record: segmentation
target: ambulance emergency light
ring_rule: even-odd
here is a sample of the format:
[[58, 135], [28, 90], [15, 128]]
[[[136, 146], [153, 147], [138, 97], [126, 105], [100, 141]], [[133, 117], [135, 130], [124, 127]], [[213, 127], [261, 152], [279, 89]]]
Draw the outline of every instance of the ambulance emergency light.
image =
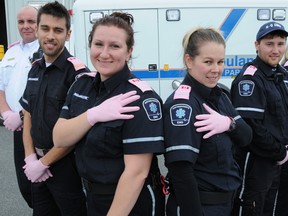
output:
[[270, 20], [271, 16], [270, 9], [258, 9], [257, 12], [257, 19], [260, 20]]
[[285, 20], [286, 16], [286, 12], [285, 9], [273, 9], [272, 14], [273, 21], [274, 20], [282, 21]]
[[180, 19], [180, 10], [178, 9], [170, 9], [166, 10], [166, 20], [169, 21], [179, 21]]
[[104, 13], [102, 12], [91, 12], [89, 18], [91, 24], [95, 23], [97, 20], [103, 17], [104, 17]]

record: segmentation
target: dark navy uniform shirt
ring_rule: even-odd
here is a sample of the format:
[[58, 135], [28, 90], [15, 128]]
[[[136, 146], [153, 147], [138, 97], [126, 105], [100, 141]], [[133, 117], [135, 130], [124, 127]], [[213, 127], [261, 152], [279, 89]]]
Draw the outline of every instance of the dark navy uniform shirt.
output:
[[[240, 172], [238, 164], [234, 161], [233, 154], [234, 144], [242, 146], [249, 144], [251, 136], [251, 130], [241, 117], [236, 112], [226, 94], [224, 94], [220, 88], [216, 87], [212, 89], [201, 84], [188, 74], [187, 74], [181, 85], [167, 100], [164, 105], [164, 110], [165, 146], [166, 150], [165, 157], [166, 165], [179, 161], [187, 161], [194, 164], [194, 173], [200, 190], [211, 191], [232, 191], [238, 188], [241, 182]], [[196, 120], [195, 116], [201, 114], [208, 114], [203, 105], [204, 102], [211, 108], [220, 114], [234, 118], [237, 126], [235, 130], [231, 132], [226, 132], [214, 135], [207, 139], [203, 139], [203, 135], [208, 132], [201, 133], [196, 131], [194, 124]], [[182, 89], [192, 87], [188, 94], [188, 98], [180, 98], [174, 93]], [[247, 131], [247, 126], [250, 133], [246, 134], [241, 131]]]
[[58, 118], [66, 97], [68, 91], [71, 85], [75, 80], [75, 76], [82, 72], [87, 71], [84, 65], [79, 65], [79, 63], [73, 64], [68, 60], [71, 56], [65, 47], [65, 49], [51, 65], [47, 67], [46, 66], [44, 57], [38, 61], [34, 63], [28, 75], [27, 85], [23, 95], [19, 102], [26, 111], [30, 112], [32, 124], [31, 133], [35, 147], [48, 149], [53, 147], [52, 132], [54, 126]]
[[249, 123], [254, 131], [253, 139], [251, 145], [249, 146], [249, 150], [262, 157], [269, 158], [275, 161], [279, 161], [285, 158], [286, 154], [285, 144], [286, 146], [288, 143], [288, 107], [287, 76], [287, 72], [282, 66], [272, 67], [266, 64], [258, 57], [251, 62], [245, 65], [232, 84], [231, 91], [231, 95], [232, 101], [236, 109], [244, 119], [249, 119]]
[[[85, 74], [78, 78], [69, 91], [67, 99], [61, 113], [62, 118], [70, 119], [81, 114], [91, 107], [99, 105], [105, 100], [121, 93], [125, 93], [135, 89], [140, 96], [140, 99], [130, 104], [132, 106], [139, 106], [141, 110], [133, 112], [134, 118], [129, 120], [118, 120], [101, 123], [97, 123], [91, 128], [87, 134], [76, 146], [76, 159], [79, 172], [81, 176], [90, 181], [98, 183], [109, 184], [117, 184], [120, 177], [124, 169], [124, 154], [131, 154], [154, 153], [164, 153], [163, 133], [162, 104], [160, 97], [151, 89], [143, 92], [128, 80], [140, 81], [133, 76], [126, 65], [122, 70], [103, 82], [101, 82], [99, 73], [94, 77]], [[158, 167], [158, 163], [153, 163], [152, 169]]]

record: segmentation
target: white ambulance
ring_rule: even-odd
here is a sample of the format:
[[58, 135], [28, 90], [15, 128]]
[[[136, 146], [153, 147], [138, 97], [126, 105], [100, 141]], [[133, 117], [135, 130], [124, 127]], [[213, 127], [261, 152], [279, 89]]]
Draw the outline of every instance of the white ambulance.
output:
[[266, 22], [271, 21], [276, 21], [284, 25], [288, 29], [287, 13], [288, 7], [288, 0], [282, 0], [197, 0], [103, 0], [77, 0], [73, 7], [73, 13], [75, 48], [75, 55], [87, 64], [90, 69], [93, 70], [89, 55], [88, 40], [88, 36], [94, 22], [99, 18], [116, 11], [123, 11], [132, 14], [134, 18], [135, 45], [132, 57], [131, 67], [134, 74], [138, 77], [149, 82], [152, 87], [160, 94], [164, 101], [178, 85], [185, 75], [183, 60], [182, 39], [185, 33], [195, 27], [213, 27], [219, 29], [224, 33], [224, 37], [226, 41], [226, 51], [225, 68], [221, 77], [219, 84], [223, 89], [229, 91], [232, 80], [239, 72], [243, 65], [254, 58], [256, 54], [254, 44], [256, 35], [260, 26]]

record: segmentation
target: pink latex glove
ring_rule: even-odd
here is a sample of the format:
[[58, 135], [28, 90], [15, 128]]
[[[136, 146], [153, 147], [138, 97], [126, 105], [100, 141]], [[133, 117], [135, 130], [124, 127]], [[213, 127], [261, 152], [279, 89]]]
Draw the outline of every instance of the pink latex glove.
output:
[[25, 157], [25, 159], [24, 160], [26, 164], [30, 163], [31, 162], [37, 161], [38, 159], [36, 153], [32, 153], [34, 154], [30, 154], [29, 156]]
[[131, 91], [124, 94], [121, 94], [108, 99], [99, 105], [95, 107], [91, 108], [87, 110], [87, 119], [90, 125], [94, 126], [93, 125], [98, 122], [105, 122], [114, 120], [119, 119], [130, 119], [134, 117], [134, 115], [128, 114], [121, 114], [123, 113], [127, 113], [137, 111], [140, 109], [138, 106], [130, 106], [124, 107], [127, 105], [139, 99], [141, 97], [138, 95], [136, 95], [137, 91]]
[[198, 132], [202, 132], [209, 131], [203, 137], [203, 139], [206, 139], [216, 134], [218, 134], [226, 131], [229, 130], [230, 124], [231, 124], [231, 120], [229, 117], [225, 116], [222, 115], [212, 109], [204, 103], [203, 104], [203, 105], [206, 110], [209, 114], [201, 114], [196, 116], [196, 119], [200, 121], [195, 122], [194, 125], [195, 127], [199, 127], [195, 130]]
[[10, 110], [2, 113], [2, 116], [4, 120], [3, 125], [9, 130], [13, 132], [16, 130], [19, 130], [19, 127], [21, 130], [22, 121], [18, 112], [14, 112]]
[[33, 183], [44, 174], [49, 167], [49, 166], [44, 165], [40, 160], [35, 160], [37, 161], [30, 162], [23, 167], [25, 169], [24, 172], [29, 180]]
[[42, 182], [46, 181], [49, 177], [53, 177], [53, 176], [49, 169], [46, 169], [46, 170], [43, 175], [38, 178], [35, 182], [38, 183], [38, 182]]
[[288, 148], [287, 150], [288, 146], [288, 145], [285, 146], [286, 150], [286, 155], [284, 159], [280, 161], [277, 161], [278, 166], [279, 165], [282, 165], [288, 161]]

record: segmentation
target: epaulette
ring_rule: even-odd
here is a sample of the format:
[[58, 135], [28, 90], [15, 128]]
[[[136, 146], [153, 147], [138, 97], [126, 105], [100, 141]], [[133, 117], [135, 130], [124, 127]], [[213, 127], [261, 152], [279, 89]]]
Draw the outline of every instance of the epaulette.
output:
[[95, 77], [97, 73], [98, 72], [85, 72], [78, 74], [76, 77], [77, 80], [79, 78], [85, 76]]
[[20, 41], [16, 41], [9, 45], [8, 44], [8, 49], [9, 49], [17, 44], [20, 44], [21, 41], [19, 40]]
[[253, 76], [257, 70], [257, 67], [253, 66], [255, 65], [251, 65], [247, 67], [243, 74], [243, 76], [248, 75], [249, 75]]
[[139, 88], [142, 92], [149, 91], [153, 90], [152, 89], [147, 82], [144, 81], [137, 78], [135, 78], [127, 80], [132, 84]]
[[189, 100], [189, 98], [191, 90], [191, 86], [185, 85], [180, 85], [177, 90], [176, 90], [174, 94], [174, 99], [173, 97], [174, 101], [176, 99], [185, 99]]
[[284, 65], [284, 67], [287, 67], [288, 65], [288, 60], [287, 60]]
[[81, 69], [85, 69], [86, 67], [80, 60], [75, 57], [70, 57], [66, 59], [73, 64], [75, 70], [77, 71]]

